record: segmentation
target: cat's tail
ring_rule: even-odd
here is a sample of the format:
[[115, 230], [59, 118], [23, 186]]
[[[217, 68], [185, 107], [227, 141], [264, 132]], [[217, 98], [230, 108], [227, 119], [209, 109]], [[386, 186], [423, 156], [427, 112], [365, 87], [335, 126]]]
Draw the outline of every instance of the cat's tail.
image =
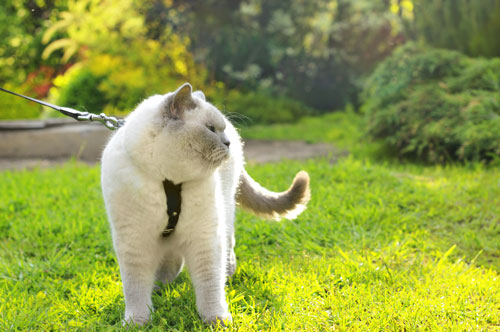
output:
[[310, 198], [309, 177], [308, 173], [304, 171], [300, 171], [295, 177], [292, 184], [288, 190], [280, 193], [272, 192], [264, 188], [251, 178], [244, 169], [240, 178], [239, 190], [236, 197], [238, 203], [244, 208], [259, 216], [270, 219], [280, 220], [281, 218], [292, 219], [296, 218], [301, 212], [305, 210], [307, 204]]

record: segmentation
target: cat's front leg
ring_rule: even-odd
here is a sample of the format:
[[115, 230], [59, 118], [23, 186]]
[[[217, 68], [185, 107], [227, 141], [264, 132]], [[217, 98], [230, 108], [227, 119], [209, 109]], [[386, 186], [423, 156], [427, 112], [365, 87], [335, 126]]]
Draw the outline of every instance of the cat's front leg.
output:
[[197, 307], [202, 320], [207, 323], [214, 324], [219, 323], [223, 325], [232, 320], [225, 298], [224, 287], [225, 281], [226, 267], [225, 263], [226, 259], [226, 240], [224, 236], [217, 237], [215, 234], [200, 233], [196, 234], [192, 234], [190, 243], [186, 251], [186, 264], [189, 270], [195, 291]]
[[119, 263], [125, 301], [125, 311], [124, 324], [135, 324], [142, 325], [148, 322], [153, 309], [151, 297], [154, 283], [155, 276], [158, 266], [158, 251], [156, 246], [152, 245], [152, 241], [146, 235], [136, 232], [137, 237], [129, 233], [127, 237], [115, 237], [116, 250]]
[[143, 325], [149, 321], [152, 308], [151, 294], [153, 286], [153, 278], [148, 276], [141, 277], [137, 275], [136, 271], [131, 271], [129, 272], [122, 273], [123, 286], [126, 306], [125, 313], [124, 324], [134, 324]]
[[227, 277], [232, 277], [234, 274], [236, 270], [237, 265], [236, 260], [236, 256], [234, 250], [235, 243], [234, 228], [228, 236], [227, 260], [226, 273]]
[[234, 194], [229, 196], [231, 198], [225, 202], [226, 210], [225, 218], [226, 218], [227, 255], [226, 272], [227, 277], [232, 277], [236, 270], [236, 256], [234, 251], [235, 243], [235, 232], [234, 228], [235, 216], [235, 209]]

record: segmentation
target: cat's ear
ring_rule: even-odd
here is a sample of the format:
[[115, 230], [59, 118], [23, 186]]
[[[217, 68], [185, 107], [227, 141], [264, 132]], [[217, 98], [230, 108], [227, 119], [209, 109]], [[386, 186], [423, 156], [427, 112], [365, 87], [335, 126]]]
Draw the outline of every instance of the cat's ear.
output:
[[198, 90], [199, 91], [196, 91], [192, 93], [193, 95], [193, 96], [197, 97], [202, 100], [205, 101], [206, 101], [206, 99], [204, 93], [202, 91]]
[[192, 87], [189, 83], [185, 83], [177, 89], [169, 99], [170, 99], [168, 106], [168, 111], [170, 116], [174, 118], [180, 118], [184, 112], [184, 111], [195, 108], [196, 104], [192, 96]]

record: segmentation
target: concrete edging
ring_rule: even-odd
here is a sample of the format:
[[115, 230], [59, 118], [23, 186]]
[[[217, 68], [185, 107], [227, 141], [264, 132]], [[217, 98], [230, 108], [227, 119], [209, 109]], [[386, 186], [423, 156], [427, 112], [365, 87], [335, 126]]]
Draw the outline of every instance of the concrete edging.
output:
[[77, 122], [71, 119], [53, 119], [55, 120], [37, 121], [10, 121], [0, 122], [0, 158], [7, 159], [62, 159], [74, 157], [85, 161], [94, 162], [99, 160], [103, 149], [112, 132], [110, 130], [98, 123], [87, 123]]

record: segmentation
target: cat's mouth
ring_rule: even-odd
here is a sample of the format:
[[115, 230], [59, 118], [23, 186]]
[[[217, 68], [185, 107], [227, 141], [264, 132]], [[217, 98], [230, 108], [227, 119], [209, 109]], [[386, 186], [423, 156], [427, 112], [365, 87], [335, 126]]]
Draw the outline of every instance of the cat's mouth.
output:
[[229, 158], [230, 154], [229, 152], [229, 148], [225, 147], [216, 147], [212, 149], [206, 154], [205, 159], [210, 163], [210, 167], [215, 168], [219, 166], [225, 161]]

